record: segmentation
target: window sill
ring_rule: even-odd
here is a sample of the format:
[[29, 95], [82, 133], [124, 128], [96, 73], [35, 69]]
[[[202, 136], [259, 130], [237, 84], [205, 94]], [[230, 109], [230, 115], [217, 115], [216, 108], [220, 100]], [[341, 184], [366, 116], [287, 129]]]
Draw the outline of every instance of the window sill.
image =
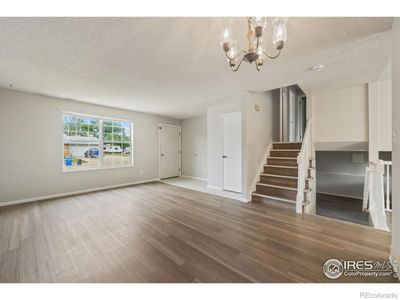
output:
[[62, 172], [65, 173], [71, 173], [78, 172], [91, 171], [102, 170], [119, 169], [132, 168], [134, 167], [133, 163], [132, 165], [124, 166], [120, 166], [102, 167], [89, 168], [83, 169], [65, 169], [63, 168]]

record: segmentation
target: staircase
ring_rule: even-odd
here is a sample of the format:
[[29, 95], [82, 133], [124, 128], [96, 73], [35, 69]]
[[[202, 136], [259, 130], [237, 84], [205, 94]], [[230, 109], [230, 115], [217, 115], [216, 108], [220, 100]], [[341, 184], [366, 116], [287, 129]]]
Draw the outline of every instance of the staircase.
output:
[[[259, 202], [279, 202], [287, 204], [295, 210], [298, 196], [298, 178], [299, 174], [298, 165], [298, 157], [303, 143], [274, 143], [273, 144], [263, 168], [263, 171], [260, 175], [260, 179], [257, 183], [255, 192], [252, 193], [252, 201]], [[314, 168], [309, 166], [308, 175], [305, 179], [305, 186], [304, 193], [306, 194], [312, 192], [309, 183], [312, 180], [311, 173]], [[304, 200], [303, 206], [307, 204], [307, 200]], [[303, 199], [307, 199], [305, 194]]]

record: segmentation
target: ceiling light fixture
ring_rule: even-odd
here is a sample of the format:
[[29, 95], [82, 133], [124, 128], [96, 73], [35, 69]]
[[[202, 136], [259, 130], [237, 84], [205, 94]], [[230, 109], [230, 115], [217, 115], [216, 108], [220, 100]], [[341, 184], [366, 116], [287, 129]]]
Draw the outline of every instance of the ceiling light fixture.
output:
[[284, 45], [287, 39], [287, 25], [286, 27], [287, 18], [275, 18], [272, 23], [273, 30], [272, 35], [272, 41], [275, 46], [276, 54], [269, 54], [265, 52], [262, 45], [263, 41], [262, 36], [267, 24], [266, 17], [247, 17], [248, 25], [248, 31], [247, 35], [248, 43], [248, 51], [243, 50], [239, 54], [237, 44], [233, 37], [233, 33], [231, 27], [228, 27], [223, 30], [221, 38], [221, 44], [224, 51], [230, 67], [235, 73], [240, 67], [242, 62], [245, 61], [251, 63], [255, 62], [256, 68], [259, 72], [264, 62], [265, 58], [275, 59], [279, 56]]

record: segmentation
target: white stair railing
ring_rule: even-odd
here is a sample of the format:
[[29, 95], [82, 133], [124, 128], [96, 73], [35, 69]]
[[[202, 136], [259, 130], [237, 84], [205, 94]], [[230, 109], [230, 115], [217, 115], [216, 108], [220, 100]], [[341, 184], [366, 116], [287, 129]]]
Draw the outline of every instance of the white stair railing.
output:
[[310, 129], [311, 127], [311, 119], [307, 119], [307, 124], [303, 140], [301, 149], [297, 158], [298, 168], [298, 182], [296, 202], [296, 213], [303, 213], [303, 205], [305, 202], [304, 200], [306, 183], [306, 179], [308, 175], [310, 165], [310, 161], [312, 158], [312, 142]]
[[366, 169], [365, 183], [364, 187], [363, 206], [363, 211], [368, 211], [369, 213], [374, 227], [379, 229], [388, 231], [387, 220], [385, 209], [384, 182], [384, 177], [385, 165], [383, 161], [379, 159], [378, 163], [371, 163]]

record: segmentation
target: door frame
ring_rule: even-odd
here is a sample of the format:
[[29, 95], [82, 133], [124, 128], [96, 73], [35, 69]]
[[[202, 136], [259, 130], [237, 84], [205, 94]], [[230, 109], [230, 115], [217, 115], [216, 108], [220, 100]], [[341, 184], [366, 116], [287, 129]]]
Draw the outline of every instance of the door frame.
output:
[[159, 171], [158, 169], [159, 176], [158, 176], [161, 181], [161, 136], [160, 138], [161, 132], [161, 126], [166, 126], [179, 128], [179, 133], [180, 131], [179, 138], [179, 175], [177, 176], [181, 177], [182, 173], [182, 129], [180, 125], [175, 125], [163, 123], [159, 123], [158, 126], [158, 148], [159, 152], [158, 156], [159, 164]]
[[[243, 182], [243, 172], [244, 168], [243, 161], [243, 130], [243, 114], [241, 110], [221, 114], [220, 117], [220, 127], [221, 141], [220, 139], [221, 145], [221, 151], [220, 155], [221, 159], [221, 190], [228, 191], [235, 193], [242, 194], [244, 189]], [[223, 159], [224, 151], [224, 117], [232, 114], [240, 114], [241, 122], [241, 142], [242, 142], [240, 146], [241, 148], [241, 158], [240, 156], [241, 164], [241, 171], [240, 175], [241, 179], [241, 186], [240, 188], [241, 192], [237, 192], [224, 189], [224, 157]]]

